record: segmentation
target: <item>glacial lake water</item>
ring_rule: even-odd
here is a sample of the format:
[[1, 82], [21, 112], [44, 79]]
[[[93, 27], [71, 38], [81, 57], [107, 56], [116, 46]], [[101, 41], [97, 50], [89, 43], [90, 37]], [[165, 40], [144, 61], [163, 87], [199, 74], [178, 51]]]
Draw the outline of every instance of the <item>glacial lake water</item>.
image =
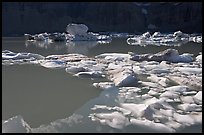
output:
[[[146, 132], [146, 129], [136, 129], [130, 126], [124, 130], [120, 130], [114, 129], [96, 122], [92, 122], [88, 116], [91, 111], [90, 108], [97, 104], [107, 104], [112, 105], [116, 104], [114, 100], [114, 96], [115, 90], [109, 91], [109, 92], [98, 89], [91, 85], [96, 82], [104, 81], [106, 79], [97, 79], [95, 80], [79, 78], [73, 76], [65, 72], [64, 69], [49, 69], [35, 65], [28, 65], [14, 65], [8, 66], [2, 65], [2, 120], [6, 120], [17, 115], [21, 115], [28, 124], [33, 128], [37, 128], [41, 125], [47, 125], [56, 120], [61, 123], [62, 129], [66, 132]], [[155, 53], [170, 48], [174, 48], [178, 50], [180, 54], [183, 53], [191, 53], [197, 56], [202, 50], [202, 43], [199, 44], [195, 43], [188, 43], [184, 45], [175, 47], [163, 46], [145, 46], [128, 45], [126, 41], [127, 38], [115, 38], [109, 43], [84, 42], [70, 43], [50, 43], [52, 44], [40, 43], [36, 44], [32, 43], [26, 43], [22, 37], [16, 38], [10, 37], [2, 39], [2, 50], [9, 50], [15, 52], [25, 52], [36, 53], [45, 56], [53, 54], [57, 54], [78, 53], [93, 57], [102, 53], [113, 52], [125, 53], [132, 52], [140, 54], [149, 53]], [[201, 132], [202, 125], [197, 125], [180, 131], [183, 132]], [[111, 99], [107, 100], [102, 99], [104, 95], [109, 95]], [[67, 126], [64, 121], [71, 116], [71, 118], [67, 120], [68, 126]]]

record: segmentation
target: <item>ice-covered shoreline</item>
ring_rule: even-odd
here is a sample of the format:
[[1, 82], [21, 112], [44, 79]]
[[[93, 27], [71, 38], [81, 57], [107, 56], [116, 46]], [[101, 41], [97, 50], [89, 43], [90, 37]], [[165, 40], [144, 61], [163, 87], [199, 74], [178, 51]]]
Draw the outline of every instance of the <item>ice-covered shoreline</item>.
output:
[[[60, 68], [66, 71], [64, 72], [79, 77], [96, 79], [100, 77], [105, 77], [111, 81], [109, 82], [105, 82], [93, 83], [93, 86], [102, 89], [108, 93], [112, 88], [117, 89], [114, 94], [117, 105], [115, 106], [111, 106], [107, 104], [96, 104], [90, 108], [93, 112], [89, 114], [91, 121], [100, 123], [111, 127], [112, 128], [121, 130], [126, 128], [131, 125], [149, 129], [153, 132], [176, 132], [183, 128], [197, 124], [202, 124], [202, 54], [196, 56], [180, 54], [177, 50], [169, 49], [153, 54], [148, 54], [144, 55], [138, 54], [108, 53], [104, 53], [91, 58], [81, 54], [72, 54], [56, 55], [42, 56], [38, 54], [26, 53], [17, 53], [6, 50], [2, 51], [2, 65], [23, 64], [35, 64], [51, 69]], [[5, 121], [2, 120], [2, 132], [49, 132], [49, 127], [53, 128], [54, 132], [59, 132], [55, 126], [62, 124], [60, 121], [55, 121], [47, 126], [34, 129], [27, 124], [20, 115]], [[140, 80], [139, 75], [146, 75], [148, 81]], [[172, 103], [178, 103], [178, 106], [172, 106]], [[172, 87], [171, 81], [177, 84]], [[96, 110], [102, 110], [100, 113]], [[190, 79], [192, 81], [185, 81]]]

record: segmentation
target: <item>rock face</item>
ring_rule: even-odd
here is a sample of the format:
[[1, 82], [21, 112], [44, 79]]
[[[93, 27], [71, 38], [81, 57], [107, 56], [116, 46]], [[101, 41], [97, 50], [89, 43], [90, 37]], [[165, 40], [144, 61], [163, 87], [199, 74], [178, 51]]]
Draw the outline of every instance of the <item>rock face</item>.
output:
[[185, 33], [202, 32], [202, 2], [152, 2], [154, 3], [148, 2], [116, 2], [103, 2], [99, 3], [95, 2], [67, 2], [65, 3], [61, 2], [57, 3], [47, 2], [35, 3], [35, 4], [28, 2], [11, 2], [13, 3], [6, 2], [2, 2], [2, 36], [20, 36], [26, 33], [32, 33], [30, 34], [45, 32], [57, 32], [55, 31], [63, 32], [67, 24], [72, 23], [81, 23], [85, 24], [89, 27], [90, 31], [104, 31], [127, 32], [142, 32], [151, 31], [170, 32], [180, 30]]

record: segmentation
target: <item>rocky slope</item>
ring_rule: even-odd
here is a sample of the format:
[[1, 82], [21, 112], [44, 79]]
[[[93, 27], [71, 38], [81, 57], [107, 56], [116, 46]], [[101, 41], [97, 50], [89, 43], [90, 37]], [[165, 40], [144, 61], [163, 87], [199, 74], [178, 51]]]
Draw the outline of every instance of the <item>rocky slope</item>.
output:
[[149, 31], [171, 32], [175, 31], [180, 30], [187, 33], [202, 32], [202, 2], [181, 2], [177, 3], [173, 2], [67, 2], [65, 3], [61, 2], [57, 3], [51, 2], [40, 2], [36, 3], [30, 2], [2, 2], [2, 36], [20, 36], [26, 33], [31, 33], [31, 34], [43, 32], [64, 32], [67, 24], [72, 23], [83, 23], [88, 26], [90, 31], [101, 31], [124, 32], [132, 32], [137, 33]]

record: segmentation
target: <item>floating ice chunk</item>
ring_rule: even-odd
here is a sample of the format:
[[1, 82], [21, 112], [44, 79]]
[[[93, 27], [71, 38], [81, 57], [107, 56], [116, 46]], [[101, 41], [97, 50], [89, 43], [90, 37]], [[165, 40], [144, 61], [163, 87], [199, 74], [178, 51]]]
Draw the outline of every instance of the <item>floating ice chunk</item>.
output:
[[190, 74], [201, 74], [202, 72], [202, 68], [197, 68], [183, 67], [175, 67], [175, 70], [177, 70], [181, 72], [181, 73]]
[[101, 113], [95, 114], [95, 117], [98, 118], [100, 123], [108, 125], [113, 128], [120, 129], [122, 129], [131, 123], [129, 121], [125, 116], [118, 112], [113, 112], [111, 113]]
[[136, 75], [131, 69], [127, 68], [125, 69], [121, 69], [109, 70], [108, 73], [109, 75], [109, 79], [115, 83], [115, 86], [123, 87], [126, 86], [133, 86], [137, 85], [137, 80]]
[[9, 59], [13, 60], [26, 59], [31, 59], [32, 58], [37, 59], [41, 59], [45, 58], [41, 55], [32, 53], [15, 53], [8, 50], [4, 50], [3, 52], [2, 50], [2, 60], [11, 60]]
[[201, 104], [202, 104], [202, 91], [200, 91], [194, 96], [193, 97], [196, 103]]
[[166, 91], [159, 96], [161, 97], [166, 97], [172, 99], [180, 98], [179, 97], [179, 93], [178, 92], [170, 91]]
[[29, 133], [31, 130], [30, 126], [23, 120], [22, 116], [18, 115], [19, 116], [16, 116], [2, 122], [2, 133]]
[[137, 74], [142, 74], [146, 71], [145, 70], [144, 68], [140, 68], [140, 66], [133, 66], [133, 71]]
[[160, 109], [160, 111], [159, 109], [160, 113], [168, 117], [173, 117], [173, 115], [174, 111], [170, 109]]
[[202, 54], [201, 54], [196, 57], [196, 61], [198, 61], [202, 63]]
[[178, 63], [179, 62], [188, 63], [193, 61], [193, 59], [191, 55], [189, 54], [184, 54], [180, 55], [177, 55], [169, 57], [166, 58], [167, 61]]
[[[202, 43], [202, 36], [198, 36], [182, 33], [181, 31], [177, 31], [172, 34], [163, 34], [159, 33], [159, 35], [153, 34], [152, 36], [146, 37], [145, 38], [144, 34], [142, 35], [136, 35], [133, 37], [127, 39], [127, 43], [131, 45], [140, 45], [144, 46], [149, 45], [155, 45], [159, 46], [163, 45], [168, 46], [179, 46], [183, 44], [185, 44], [191, 41], [199, 43]], [[148, 29], [153, 29], [158, 28], [155, 25], [151, 24], [149, 24], [148, 27]]]
[[152, 81], [152, 82], [156, 82], [162, 86], [165, 87], [167, 86], [167, 83], [169, 83], [169, 79], [168, 79], [164, 77], [159, 77], [156, 75], [152, 74], [151, 73], [149, 77], [146, 78], [148, 79]]
[[167, 126], [161, 123], [156, 123], [152, 121], [146, 120], [140, 120], [133, 118], [131, 118], [130, 121], [132, 124], [143, 127], [143, 128], [147, 128], [147, 130], [152, 130], [152, 132], [175, 132], [175, 131], [174, 129]]
[[151, 72], [153, 74], [158, 74], [165, 73], [169, 73], [170, 72], [169, 69], [165, 68], [164, 69], [158, 68], [154, 68], [156, 69], [152, 69]]
[[174, 32], [173, 36], [182, 36], [184, 34], [180, 31], [175, 31], [177, 32]]
[[194, 104], [184, 103], [185, 104], [181, 104], [177, 106], [178, 108], [186, 112], [193, 111], [202, 111], [202, 105], [198, 105]]
[[62, 41], [66, 41], [66, 34], [64, 33], [59, 33], [55, 32], [57, 33], [52, 33], [49, 35], [49, 39], [51, 39], [53, 41], [57, 42]]
[[107, 68], [108, 70], [117, 69], [121, 69], [122, 67], [122, 65], [118, 65], [114, 63], [110, 63]]
[[154, 88], [161, 88], [161, 86], [159, 84], [151, 82], [150, 82], [139, 81], [137, 82], [142, 84], [140, 85], [147, 86]]
[[65, 68], [66, 64], [66, 62], [59, 60], [42, 60], [41, 62], [40, 60], [40, 65], [47, 68]]
[[173, 86], [165, 88], [166, 91], [170, 91], [182, 93], [185, 92], [189, 90], [187, 86], [183, 86], [179, 85], [177, 86]]
[[109, 89], [115, 87], [114, 83], [112, 82], [102, 82], [98, 83], [93, 83], [93, 87], [94, 86], [97, 88], [105, 89]]
[[98, 78], [105, 77], [105, 76], [102, 72], [98, 71], [89, 71], [85, 72], [80, 72], [76, 74], [73, 75], [75, 76], [84, 78], [88, 78], [86, 77], [91, 78]]
[[149, 95], [154, 96], [160, 95], [161, 94], [153, 90], [150, 90], [148, 93]]
[[193, 104], [194, 102], [193, 96], [181, 96], [180, 98], [183, 103], [186, 103]]
[[78, 66], [67, 66], [65, 70], [66, 72], [70, 73], [75, 74], [79, 72], [83, 72], [87, 71], [85, 68], [77, 65]]
[[139, 55], [137, 54], [131, 57], [130, 59], [136, 61], [156, 61], [160, 62], [163, 61], [167, 61], [176, 63], [181, 62], [186, 63], [191, 62], [193, 61], [193, 57], [192, 59], [191, 54], [185, 54], [179, 55], [178, 51], [175, 49], [168, 49], [166, 50], [165, 50], [161, 52], [159, 52], [155, 54], [143, 54]]
[[186, 91], [188, 92], [184, 92], [181, 94], [186, 95], [194, 95], [198, 92], [194, 91]]
[[188, 76], [177, 76], [171, 75], [167, 77], [169, 78], [169, 79], [181, 85], [185, 85], [192, 89], [197, 90], [198, 90], [198, 91], [202, 89], [202, 78], [200, 78], [194, 75]]
[[172, 128], [176, 130], [178, 130], [183, 127], [183, 125], [175, 121], [171, 120], [169, 121], [168, 121], [164, 124], [167, 126]]
[[111, 110], [112, 108], [113, 107], [109, 107], [105, 105], [94, 105], [93, 109], [92, 107], [91, 110], [104, 109]]
[[153, 32], [155, 33], [151, 36], [153, 37], [157, 37], [162, 36], [160, 32]]
[[197, 113], [191, 112], [190, 115], [190, 117], [194, 119], [195, 124], [202, 124], [202, 112], [195, 112]]
[[76, 34], [81, 35], [85, 35], [87, 33], [88, 29], [88, 27], [86, 25], [82, 24], [71, 24], [67, 25], [66, 31], [71, 34], [74, 35], [78, 35]]
[[195, 124], [194, 120], [191, 116], [190, 118], [190, 115], [182, 115], [175, 112], [174, 111], [174, 115], [173, 116], [176, 121], [182, 124], [189, 126]]
[[131, 56], [129, 54], [119, 53], [105, 53], [95, 56], [95, 58], [106, 58], [108, 56], [110, 58], [114, 58], [114, 59], [118, 58], [123, 59], [127, 59]]
[[202, 36], [193, 36], [189, 38], [189, 41], [192, 41], [198, 43], [202, 43]]
[[142, 104], [127, 103], [121, 103], [121, 107], [128, 110], [132, 112], [132, 114], [136, 117], [142, 117], [144, 114], [145, 109], [149, 106], [148, 105]]
[[146, 38], [150, 38], [151, 36], [152, 35], [148, 32], [147, 32], [143, 34], [142, 33], [142, 37]]
[[148, 94], [144, 94], [140, 97], [144, 100], [152, 98], [152, 96]]

